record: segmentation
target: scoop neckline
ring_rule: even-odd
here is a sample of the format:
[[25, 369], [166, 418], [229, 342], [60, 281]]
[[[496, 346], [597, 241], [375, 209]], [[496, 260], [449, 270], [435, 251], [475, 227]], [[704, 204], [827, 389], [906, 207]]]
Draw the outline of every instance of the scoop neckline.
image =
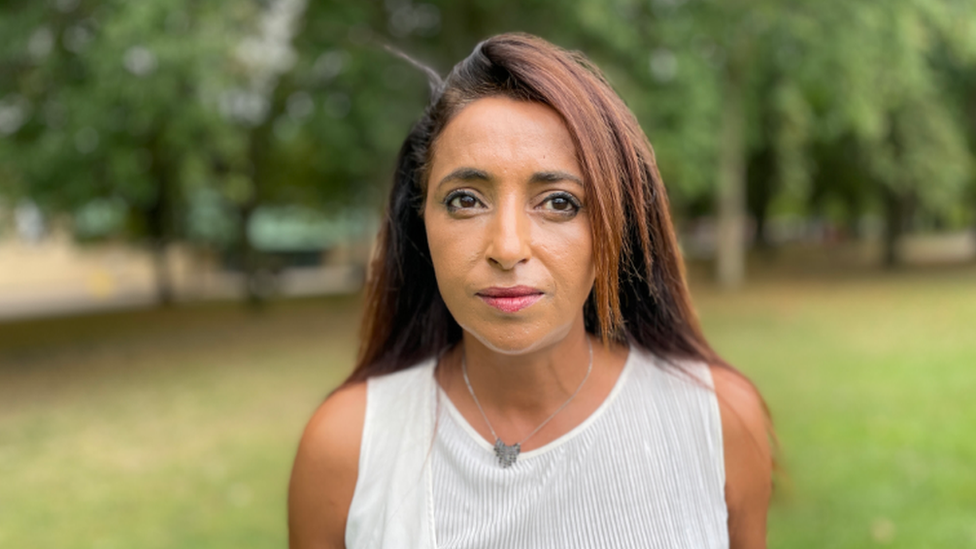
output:
[[[603, 415], [622, 390], [633, 366], [635, 355], [638, 351], [635, 345], [631, 343], [628, 352], [624, 365], [610, 392], [600, 405], [585, 419], [574, 428], [546, 444], [530, 451], [519, 453], [519, 461], [547, 453], [570, 441], [582, 432]], [[443, 401], [448, 412], [459, 426], [480, 446], [486, 450], [494, 452], [494, 446], [479, 434], [459, 411], [435, 378], [434, 382], [439, 399]]]

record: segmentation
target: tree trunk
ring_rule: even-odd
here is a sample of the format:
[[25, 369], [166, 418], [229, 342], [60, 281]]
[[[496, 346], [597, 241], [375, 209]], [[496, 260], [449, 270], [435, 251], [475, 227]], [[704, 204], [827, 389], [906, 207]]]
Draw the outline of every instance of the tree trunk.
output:
[[774, 195], [776, 174], [775, 153], [771, 147], [766, 147], [757, 154], [750, 156], [747, 167], [746, 191], [747, 209], [755, 223], [755, 233], [754, 242], [757, 249], [768, 255], [772, 252], [773, 244], [768, 233], [768, 225], [769, 209]]
[[156, 292], [156, 300], [158, 305], [165, 307], [172, 305], [174, 298], [174, 294], [167, 256], [168, 244], [165, 238], [157, 238], [153, 237], [151, 246]]
[[[972, 240], [976, 246], [976, 216], [974, 216], [973, 223], [971, 228], [972, 236]], [[976, 187], [974, 187], [972, 195], [973, 199], [972, 202], [973, 212], [976, 212]], [[976, 254], [975, 252], [973, 256], [973, 261], [976, 262]], [[976, 252], [976, 249], [972, 251]]]
[[846, 210], [846, 216], [844, 221], [844, 225], [846, 232], [846, 238], [853, 240], [860, 240], [862, 235], [860, 223], [862, 212], [862, 208], [859, 202], [855, 202], [849, 201]]
[[261, 276], [258, 254], [252, 243], [248, 230], [253, 214], [256, 208], [256, 202], [250, 200], [239, 209], [240, 215], [240, 224], [238, 228], [238, 242], [237, 246], [239, 257], [241, 273], [243, 278], [245, 302], [249, 309], [257, 311], [263, 309], [266, 297], [264, 281]]
[[903, 234], [905, 222], [905, 208], [903, 197], [893, 190], [883, 185], [881, 193], [884, 212], [883, 255], [883, 266], [887, 269], [895, 269], [903, 263], [899, 253], [898, 245]]
[[270, 153], [272, 146], [273, 121], [278, 113], [282, 111], [285, 100], [281, 94], [279, 85], [272, 97], [272, 111], [265, 121], [249, 130], [249, 157], [251, 164], [251, 184], [250, 195], [240, 207], [240, 224], [238, 236], [238, 248], [244, 280], [245, 302], [250, 309], [256, 311], [263, 309], [268, 296], [271, 292], [271, 276], [264, 267], [262, 254], [255, 249], [248, 230], [253, 214], [264, 201], [270, 175], [272, 170]]
[[153, 258], [153, 265], [156, 289], [157, 304], [164, 307], [172, 304], [174, 300], [174, 292], [167, 251], [171, 240], [172, 226], [171, 218], [172, 214], [172, 199], [170, 187], [170, 177], [172, 172], [166, 163], [167, 159], [159, 151], [156, 145], [158, 141], [153, 139], [153, 151], [152, 174], [156, 187], [157, 194], [154, 202], [145, 212], [148, 235], [150, 239], [150, 247]]
[[717, 194], [716, 275], [718, 284], [725, 288], [736, 288], [744, 281], [746, 248], [745, 237], [745, 206], [746, 202], [744, 129], [745, 125], [741, 83], [734, 71], [730, 69], [726, 76], [723, 92], [723, 101], [720, 134], [718, 171], [717, 178], [718, 190]]

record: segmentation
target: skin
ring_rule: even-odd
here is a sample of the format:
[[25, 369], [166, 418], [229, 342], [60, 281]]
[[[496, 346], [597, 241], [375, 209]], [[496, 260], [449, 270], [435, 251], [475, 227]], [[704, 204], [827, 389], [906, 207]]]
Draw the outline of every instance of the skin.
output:
[[[545, 105], [492, 96], [474, 101], [453, 118], [435, 144], [424, 211], [425, 225], [439, 289], [449, 310], [464, 330], [463, 342], [443, 355], [436, 372], [438, 382], [467, 421], [490, 443], [495, 441], [460, 376], [463, 355], [471, 383], [497, 435], [508, 444], [522, 440], [571, 396], [585, 377], [592, 345], [593, 369], [578, 395], [546, 426], [521, 445], [524, 452], [541, 447], [565, 434], [588, 418], [606, 398], [620, 374], [629, 351], [625, 346], [605, 346], [585, 333], [582, 307], [594, 283], [591, 239], [582, 177], [571, 138], [559, 114]], [[289, 493], [290, 546], [294, 549], [344, 548], [345, 523], [355, 487], [366, 400], [365, 383], [337, 391], [316, 412], [305, 431], [295, 461]], [[771, 490], [771, 463], [765, 416], [758, 394], [744, 378], [726, 368], [712, 367], [722, 420], [731, 546], [735, 548], [765, 548], [766, 511]], [[531, 305], [516, 312], [499, 311], [478, 295], [486, 288], [521, 286], [537, 288], [542, 296]]]

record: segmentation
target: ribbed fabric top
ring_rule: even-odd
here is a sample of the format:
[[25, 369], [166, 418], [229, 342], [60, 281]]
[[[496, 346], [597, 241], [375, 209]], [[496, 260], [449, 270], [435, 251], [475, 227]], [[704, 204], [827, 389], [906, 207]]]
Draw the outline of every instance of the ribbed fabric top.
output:
[[[583, 423], [555, 441], [521, 455], [511, 468], [500, 468], [491, 446], [467, 422], [433, 380], [433, 359], [409, 370], [369, 380], [367, 414], [357, 487], [347, 526], [347, 547], [506, 548], [728, 548], [721, 423], [709, 368], [699, 363], [664, 364], [649, 353], [632, 345], [625, 367], [607, 399]], [[414, 439], [425, 427], [430, 438]], [[427, 417], [403, 417], [419, 411]]]

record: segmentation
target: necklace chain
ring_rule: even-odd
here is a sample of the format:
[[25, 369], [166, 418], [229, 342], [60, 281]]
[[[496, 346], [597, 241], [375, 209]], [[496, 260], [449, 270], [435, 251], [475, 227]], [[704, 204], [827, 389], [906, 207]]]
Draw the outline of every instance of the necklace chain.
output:
[[569, 398], [535, 429], [520, 441], [510, 446], [503, 443], [494, 430], [474, 392], [467, 373], [465, 356], [462, 352], [462, 371], [465, 382], [470, 393], [485, 422], [495, 439], [494, 450], [502, 467], [507, 468], [515, 462], [520, 451], [521, 444], [527, 441], [546, 425], [578, 395], [591, 373], [593, 364], [593, 355], [592, 344], [587, 337], [589, 353], [589, 362], [586, 374], [577, 389]]

